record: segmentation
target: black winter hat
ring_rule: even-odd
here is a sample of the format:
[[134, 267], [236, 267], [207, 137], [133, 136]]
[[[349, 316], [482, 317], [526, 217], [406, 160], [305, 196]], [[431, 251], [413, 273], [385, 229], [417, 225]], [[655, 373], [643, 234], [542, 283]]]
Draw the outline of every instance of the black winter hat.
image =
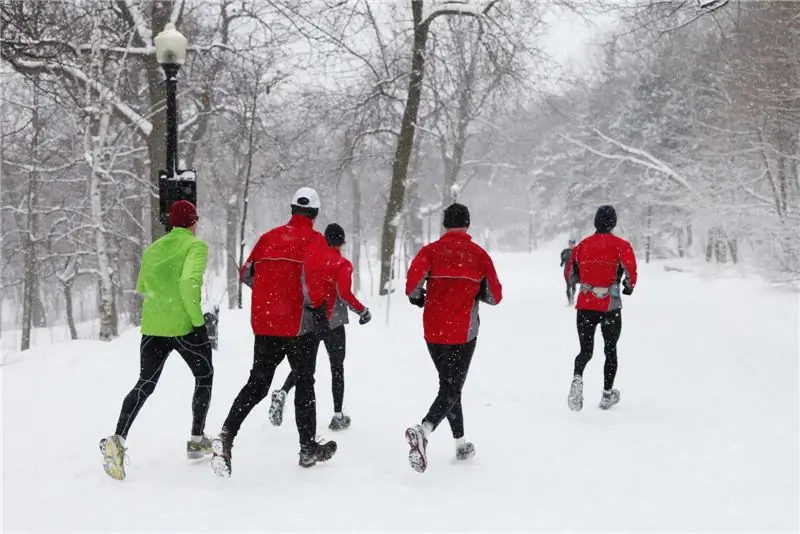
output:
[[617, 221], [617, 215], [614, 207], [610, 205], [604, 205], [598, 208], [594, 221], [594, 225], [598, 232], [603, 233], [609, 233], [616, 227]]
[[453, 203], [444, 210], [443, 226], [447, 229], [460, 228], [468, 228], [470, 225], [470, 214], [468, 208], [464, 205], [457, 203]]
[[339, 225], [335, 223], [332, 223], [327, 226], [324, 232], [325, 238], [329, 246], [340, 246], [344, 245], [345, 241], [345, 233], [343, 228]]

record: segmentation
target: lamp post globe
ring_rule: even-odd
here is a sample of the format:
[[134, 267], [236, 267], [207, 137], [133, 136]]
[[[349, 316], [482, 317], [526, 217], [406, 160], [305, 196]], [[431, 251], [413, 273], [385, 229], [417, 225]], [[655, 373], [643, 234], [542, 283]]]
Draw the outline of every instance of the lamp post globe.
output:
[[157, 35], [154, 39], [154, 43], [156, 51], [156, 58], [159, 64], [164, 65], [183, 65], [185, 61], [187, 48], [187, 38], [177, 30], [173, 22], [166, 24], [164, 30]]

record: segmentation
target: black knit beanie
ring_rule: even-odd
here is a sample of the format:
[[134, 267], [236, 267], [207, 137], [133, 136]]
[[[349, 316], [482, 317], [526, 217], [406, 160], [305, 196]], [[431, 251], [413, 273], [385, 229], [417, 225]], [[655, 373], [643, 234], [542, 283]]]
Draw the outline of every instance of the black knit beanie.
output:
[[345, 233], [343, 228], [339, 225], [335, 223], [332, 223], [327, 226], [324, 232], [325, 238], [329, 246], [340, 246], [344, 245], [345, 241]]
[[453, 203], [445, 209], [444, 214], [443, 225], [445, 229], [464, 228], [468, 228], [470, 225], [470, 214], [468, 208], [464, 205], [457, 203]]
[[609, 205], [603, 205], [597, 210], [594, 222], [594, 226], [599, 233], [609, 233], [616, 227], [617, 221], [617, 215], [614, 207]]

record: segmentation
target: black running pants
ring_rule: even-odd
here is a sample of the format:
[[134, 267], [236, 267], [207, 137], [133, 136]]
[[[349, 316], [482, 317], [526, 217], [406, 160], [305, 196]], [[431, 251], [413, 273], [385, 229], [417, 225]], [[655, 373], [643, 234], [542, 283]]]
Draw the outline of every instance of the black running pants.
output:
[[578, 310], [577, 315], [577, 328], [580, 345], [580, 354], [575, 358], [574, 375], [582, 376], [586, 366], [593, 356], [594, 341], [597, 324], [601, 326], [604, 343], [605, 360], [604, 371], [604, 390], [612, 390], [618, 366], [617, 355], [617, 344], [621, 334], [622, 323], [621, 310], [606, 312], [587, 310]]
[[450, 425], [453, 437], [457, 439], [464, 437], [464, 423], [461, 396], [475, 348], [477, 339], [473, 340], [465, 344], [453, 345], [428, 344], [428, 349], [439, 376], [439, 391], [422, 423], [430, 423], [435, 430], [446, 416]]
[[318, 341], [317, 336], [312, 333], [303, 336], [295, 337], [256, 336], [254, 344], [254, 360], [248, 381], [235, 399], [222, 429], [233, 438], [238, 434], [242, 424], [253, 408], [267, 396], [277, 367], [286, 356], [296, 377], [295, 410], [296, 422], [301, 446], [307, 445], [313, 442], [316, 434], [316, 403], [314, 387], [314, 379]]
[[126, 438], [135, 419], [145, 402], [154, 391], [168, 357], [173, 350], [178, 352], [189, 367], [196, 380], [192, 402], [193, 421], [191, 431], [191, 435], [203, 435], [206, 419], [211, 397], [214, 371], [212, 361], [212, 349], [210, 343], [192, 334], [180, 337], [168, 337], [142, 336], [140, 347], [140, 371], [137, 383], [124, 399], [117, 425], [116, 434]]
[[[315, 353], [318, 351], [319, 341], [323, 342], [329, 356], [331, 372], [333, 401], [335, 413], [341, 413], [343, 408], [344, 384], [344, 363], [346, 351], [346, 339], [345, 326], [342, 325], [320, 336]], [[287, 393], [296, 385], [297, 379], [297, 374], [292, 370], [287, 377], [285, 383], [281, 389]]]

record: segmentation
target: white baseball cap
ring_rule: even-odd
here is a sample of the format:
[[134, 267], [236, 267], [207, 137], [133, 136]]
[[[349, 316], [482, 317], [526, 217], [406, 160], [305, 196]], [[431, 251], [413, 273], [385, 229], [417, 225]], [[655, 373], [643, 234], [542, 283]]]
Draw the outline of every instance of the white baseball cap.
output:
[[317, 209], [321, 209], [321, 203], [319, 195], [314, 189], [307, 187], [302, 187], [295, 192], [291, 204], [294, 206]]

